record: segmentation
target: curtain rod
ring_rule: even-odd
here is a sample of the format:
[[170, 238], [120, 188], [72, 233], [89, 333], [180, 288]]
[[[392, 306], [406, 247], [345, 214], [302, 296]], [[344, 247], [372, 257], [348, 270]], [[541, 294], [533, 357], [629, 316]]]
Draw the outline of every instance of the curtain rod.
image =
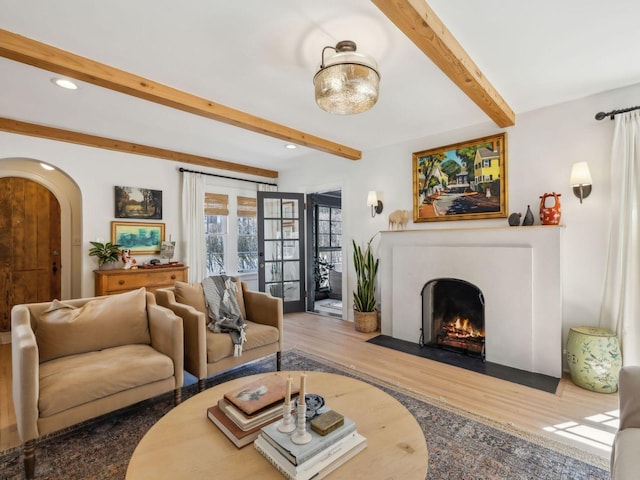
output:
[[601, 120], [607, 117], [608, 116], [610, 116], [611, 120], [613, 120], [615, 115], [622, 113], [624, 113], [635, 110], [640, 109], [640, 106], [633, 106], [635, 107], [624, 108], [626, 109], [613, 110], [609, 112], [599, 112], [595, 115], [595, 119], [597, 120]]
[[273, 186], [278, 186], [277, 184], [260, 181], [253, 180], [240, 178], [221, 175], [187, 169], [183, 168], [179, 168], [179, 172], [184, 172], [200, 174], [222, 178], [248, 182]]

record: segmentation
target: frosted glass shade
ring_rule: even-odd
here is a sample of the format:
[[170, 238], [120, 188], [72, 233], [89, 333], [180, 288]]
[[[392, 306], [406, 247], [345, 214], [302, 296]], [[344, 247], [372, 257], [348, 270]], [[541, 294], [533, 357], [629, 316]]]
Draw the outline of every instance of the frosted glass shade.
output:
[[367, 201], [367, 206], [370, 206], [377, 207], [378, 203], [377, 195], [376, 191], [370, 191], [368, 192]]
[[318, 71], [314, 77], [315, 99], [320, 108], [328, 112], [342, 115], [361, 113], [373, 107], [377, 101], [379, 84], [380, 79], [375, 61], [364, 55], [353, 52], [339, 52], [326, 61], [325, 66]]

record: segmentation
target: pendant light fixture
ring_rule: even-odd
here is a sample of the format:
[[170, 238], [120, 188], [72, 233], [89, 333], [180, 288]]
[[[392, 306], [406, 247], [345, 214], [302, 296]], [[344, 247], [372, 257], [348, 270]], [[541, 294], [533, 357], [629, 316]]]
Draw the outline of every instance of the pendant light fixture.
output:
[[[327, 46], [323, 48], [321, 65], [313, 80], [315, 88], [315, 98], [318, 105], [324, 110], [331, 113], [346, 115], [364, 112], [374, 106], [378, 98], [378, 90], [380, 78], [375, 60], [368, 56], [356, 52], [356, 45], [354, 41], [345, 40], [337, 43], [335, 47]], [[334, 50], [335, 54], [327, 58], [324, 57], [327, 49]]]

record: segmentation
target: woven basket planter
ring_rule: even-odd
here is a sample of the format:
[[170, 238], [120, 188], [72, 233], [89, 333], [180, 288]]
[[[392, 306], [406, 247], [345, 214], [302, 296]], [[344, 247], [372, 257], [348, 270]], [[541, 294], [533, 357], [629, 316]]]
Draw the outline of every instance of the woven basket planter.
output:
[[378, 328], [378, 311], [368, 312], [360, 312], [354, 310], [354, 317], [355, 329], [360, 332], [368, 333], [376, 331]]

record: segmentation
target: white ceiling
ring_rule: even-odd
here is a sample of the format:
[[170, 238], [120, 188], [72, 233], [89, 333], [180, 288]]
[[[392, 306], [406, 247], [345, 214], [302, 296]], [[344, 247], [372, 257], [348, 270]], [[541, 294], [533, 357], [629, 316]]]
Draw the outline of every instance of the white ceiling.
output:
[[[364, 151], [363, 162], [367, 150], [491, 120], [447, 78], [370, 2], [366, 0], [112, 0], [105, 2], [78, 0], [0, 0], [0, 24], [1, 28], [299, 130]], [[640, 64], [637, 53], [640, 42], [640, 3], [636, 0], [482, 0], [432, 0], [428, 2], [515, 113], [519, 113], [640, 82]], [[74, 93], [51, 85], [52, 73], [0, 57], [0, 116], [280, 171], [303, 165], [308, 154], [327, 155], [306, 148], [284, 149], [285, 142], [84, 83]], [[319, 64], [322, 47], [347, 39], [356, 41], [359, 51], [376, 57], [381, 75], [380, 98], [373, 110], [355, 116], [334, 116], [319, 109], [314, 103], [312, 78]]]

